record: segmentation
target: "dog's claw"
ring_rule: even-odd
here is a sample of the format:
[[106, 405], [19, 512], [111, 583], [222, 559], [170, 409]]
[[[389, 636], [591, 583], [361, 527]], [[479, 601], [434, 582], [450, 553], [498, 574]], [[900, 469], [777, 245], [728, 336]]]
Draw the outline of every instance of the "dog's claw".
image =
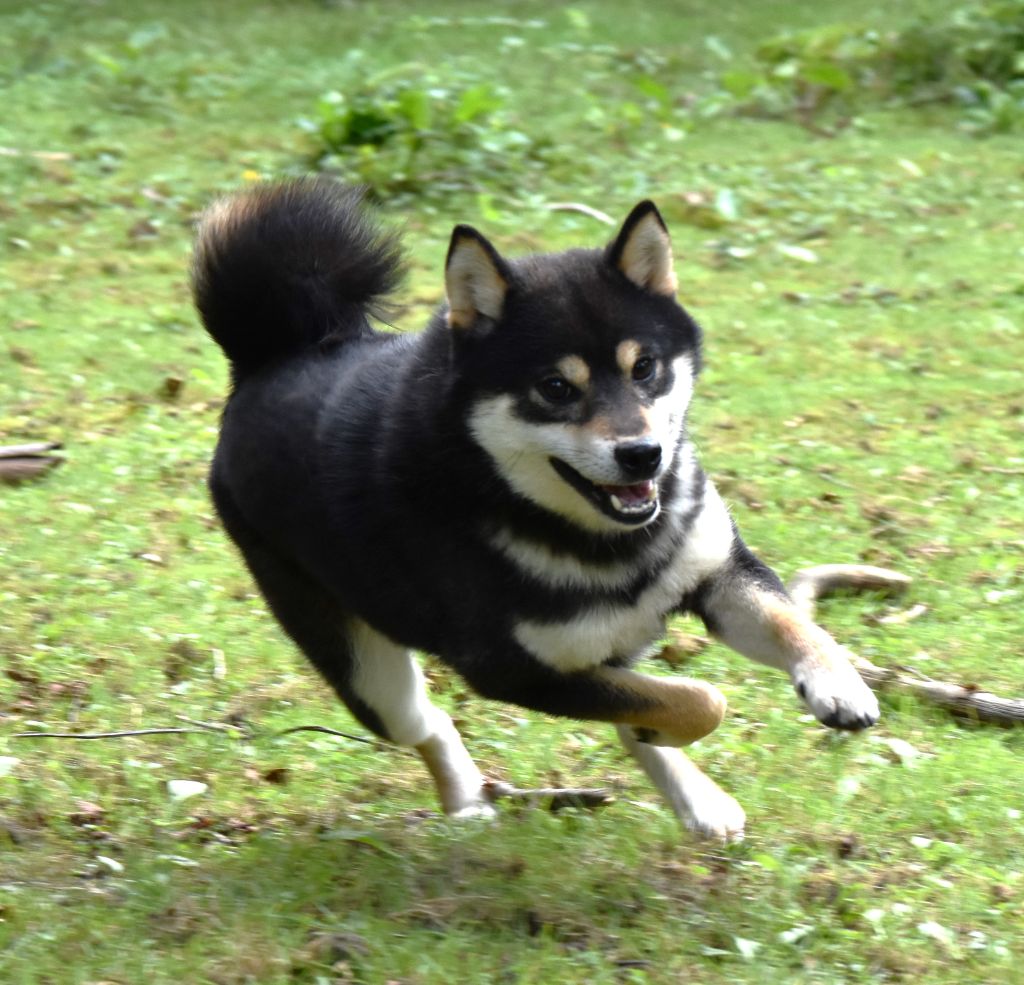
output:
[[825, 725], [836, 730], [847, 731], [860, 731], [874, 726], [880, 718], [880, 714], [864, 715], [851, 718], [844, 717], [840, 712], [830, 716], [818, 719]]
[[796, 691], [819, 720], [828, 727], [849, 731], [858, 731], [874, 725], [880, 719], [880, 711], [876, 697], [852, 666], [837, 668], [819, 666], [799, 667], [793, 671], [793, 683]]

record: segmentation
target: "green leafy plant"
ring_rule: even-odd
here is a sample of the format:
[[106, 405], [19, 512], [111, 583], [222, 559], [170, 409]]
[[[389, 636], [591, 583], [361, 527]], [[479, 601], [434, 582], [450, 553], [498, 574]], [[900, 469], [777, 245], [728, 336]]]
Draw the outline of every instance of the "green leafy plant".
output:
[[148, 63], [154, 51], [168, 39], [168, 30], [164, 24], [156, 22], [141, 27], [116, 44], [107, 46], [91, 45], [85, 46], [84, 53], [99, 80], [110, 85], [119, 102], [141, 99], [150, 93], [150, 80]]
[[1024, 81], [1024, 0], [999, 0], [964, 5], [939, 18], [929, 15], [893, 32], [840, 24], [776, 36], [757, 48], [754, 68], [727, 71], [720, 78], [721, 86], [743, 113], [794, 118], [811, 128], [828, 119], [848, 116], [869, 103], [915, 105], [931, 102], [948, 103], [965, 107], [965, 125], [978, 132], [1008, 131], [1024, 120], [1022, 85]]
[[317, 167], [369, 185], [384, 198], [409, 192], [426, 195], [478, 188], [510, 181], [543, 155], [543, 145], [525, 134], [508, 116], [506, 95], [498, 85], [477, 79], [443, 78], [410, 65], [370, 80], [348, 91], [332, 90], [319, 98], [314, 119], [301, 121], [314, 140], [314, 161]]

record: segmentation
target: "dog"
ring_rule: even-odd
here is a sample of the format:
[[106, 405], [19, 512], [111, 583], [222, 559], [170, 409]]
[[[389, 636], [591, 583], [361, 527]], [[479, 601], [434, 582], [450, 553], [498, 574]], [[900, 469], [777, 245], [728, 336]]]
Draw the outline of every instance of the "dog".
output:
[[456, 817], [492, 812], [486, 784], [447, 714], [429, 701], [412, 649], [434, 654], [484, 697], [572, 719], [608, 722], [684, 825], [703, 837], [739, 839], [746, 821], [742, 808], [679, 750], [717, 728], [727, 711], [722, 692], [701, 680], [648, 676], [631, 668], [658, 644], [672, 613], [695, 613], [715, 637], [744, 655], [788, 673], [798, 694], [821, 722], [837, 729], [860, 730], [878, 721], [879, 705], [840, 645], [796, 608], [776, 575], [746, 547], [719, 493], [696, 459], [685, 417], [701, 362], [701, 329], [678, 302], [670, 236], [653, 202], [638, 203], [608, 246], [506, 260], [478, 230], [459, 224], [452, 233], [444, 270], [446, 301], [419, 335], [376, 329], [403, 269], [400, 245], [365, 213], [358, 189], [313, 177], [255, 187], [211, 206], [200, 220], [191, 280], [204, 326], [230, 360], [232, 381], [209, 479], [214, 505], [277, 620], [362, 724], [384, 740], [416, 749], [433, 777], [443, 811]]

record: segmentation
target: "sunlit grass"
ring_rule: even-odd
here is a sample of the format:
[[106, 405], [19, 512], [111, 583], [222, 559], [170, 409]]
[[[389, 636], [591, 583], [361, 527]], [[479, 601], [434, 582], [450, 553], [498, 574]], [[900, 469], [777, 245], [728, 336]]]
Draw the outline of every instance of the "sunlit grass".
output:
[[[1022, 395], [1021, 158], [1013, 138], [970, 139], [941, 113], [874, 112], [834, 139], [816, 139], [793, 124], [673, 116], [674, 134], [634, 84], [653, 58], [681, 97], [707, 92], [726, 46], [738, 54], [780, 27], [772, 6], [656, 4], [631, 13], [616, 4], [514, 5], [446, 4], [6, 4], [0, 29], [5, 97], [0, 146], [71, 157], [0, 156], [1, 441], [63, 440], [68, 461], [43, 482], [0, 491], [0, 757], [0, 864], [0, 979], [10, 983], [185, 982], [1009, 982], [1024, 896], [1020, 733], [962, 724], [902, 696], [886, 697], [883, 723], [869, 736], [833, 736], [806, 717], [783, 679], [713, 645], [684, 669], [720, 683], [733, 714], [694, 754], [748, 809], [749, 840], [730, 851], [689, 843], [602, 727], [563, 722], [478, 700], [433, 663], [428, 674], [484, 770], [524, 784], [611, 785], [618, 802], [594, 816], [505, 810], [495, 825], [456, 827], [437, 817], [426, 776], [413, 755], [308, 733], [273, 739], [276, 730], [315, 722], [359, 731], [281, 636], [212, 515], [204, 480], [227, 378], [219, 352], [198, 329], [187, 294], [191, 221], [210, 197], [254, 177], [304, 170], [314, 149], [301, 124], [322, 94], [352, 78], [351, 48], [360, 47], [374, 71], [420, 63], [504, 86], [508, 121], [550, 148], [549, 165], [498, 191], [481, 174], [451, 195], [394, 193], [384, 213], [406, 229], [413, 267], [398, 324], [415, 329], [441, 295], [440, 268], [452, 223], [474, 222], [510, 253], [602, 242], [609, 230], [583, 215], [548, 211], [549, 201], [579, 200], [620, 217], [640, 197], [654, 197], [672, 226], [683, 300], [706, 328], [707, 365], [694, 410], [694, 433], [748, 540], [786, 576], [804, 564], [862, 559], [908, 572], [927, 613], [904, 626], [875, 623], [893, 604], [877, 598], [833, 600], [821, 612], [830, 628], [870, 659], [1014, 693], [1022, 675], [1024, 399]], [[97, 731], [184, 724], [182, 718], [251, 730], [91, 742], [10, 739], [21, 730]], [[788, 26], [895, 16], [870, 3], [790, 5]], [[178, 803], [166, 782], [199, 780], [207, 792]], [[905, 739], [921, 756], [904, 762], [885, 739]]]

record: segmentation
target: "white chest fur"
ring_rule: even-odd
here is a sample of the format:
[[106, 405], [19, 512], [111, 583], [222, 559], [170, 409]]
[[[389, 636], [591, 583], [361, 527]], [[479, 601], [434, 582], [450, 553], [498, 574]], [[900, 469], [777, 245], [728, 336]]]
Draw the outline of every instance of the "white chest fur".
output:
[[666, 615], [678, 606], [683, 597], [728, 560], [734, 535], [728, 511], [710, 481], [706, 485], [703, 506], [686, 538], [658, 579], [642, 592], [632, 605], [601, 603], [563, 622], [520, 621], [513, 630], [516, 640], [538, 660], [562, 672], [577, 671], [600, 665], [611, 659], [637, 656], [662, 636]]

